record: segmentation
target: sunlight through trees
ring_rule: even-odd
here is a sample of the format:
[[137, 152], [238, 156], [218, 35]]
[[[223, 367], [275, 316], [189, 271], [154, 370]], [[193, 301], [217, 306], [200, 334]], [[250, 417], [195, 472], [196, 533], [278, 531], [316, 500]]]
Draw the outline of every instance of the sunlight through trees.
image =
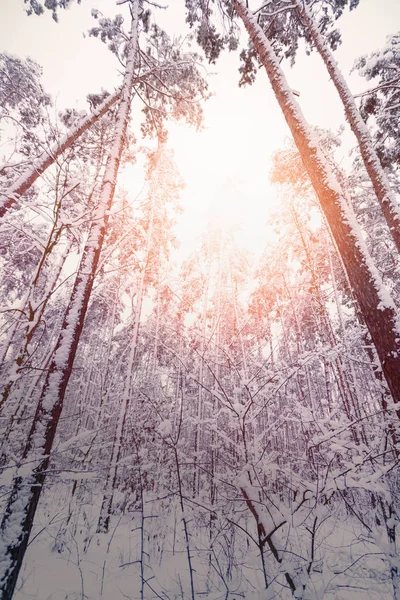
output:
[[[84, 89], [89, 107], [59, 106], [43, 85], [43, 68], [33, 59], [0, 51], [0, 264], [1, 268], [0, 409], [0, 599], [209, 599], [400, 600], [399, 524], [400, 390], [399, 34], [387, 20], [386, 45], [352, 57], [353, 69], [371, 86], [356, 95], [336, 56], [342, 43], [341, 25], [363, 13], [360, 0], [269, 0], [260, 3], [244, 0], [187, 0], [168, 6], [148, 0], [81, 0], [23, 0], [18, 19], [62, 31], [67, 8], [80, 32], [83, 9], [92, 13], [87, 43], [99, 49], [98, 71], [104, 78], [101, 91]], [[300, 90], [291, 88], [291, 67], [303, 69], [304, 78], [314, 55], [321, 62], [313, 95], [330, 110], [331, 95], [340, 107], [343, 124], [329, 128], [311, 121]], [[224, 112], [213, 116], [214, 84], [226, 95]], [[111, 54], [118, 83], [114, 85], [103, 58], [105, 49]], [[330, 97], [319, 96], [318, 77], [326, 77]], [[231, 81], [231, 60], [237, 60], [234, 86]]]

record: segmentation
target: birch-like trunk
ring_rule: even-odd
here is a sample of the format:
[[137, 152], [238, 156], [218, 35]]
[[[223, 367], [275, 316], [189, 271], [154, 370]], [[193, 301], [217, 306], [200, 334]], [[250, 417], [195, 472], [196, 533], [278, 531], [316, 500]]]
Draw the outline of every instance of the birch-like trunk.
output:
[[[321, 333], [327, 344], [333, 349], [337, 346], [337, 341], [332, 326], [331, 320], [324, 301], [321, 286], [318, 275], [318, 272], [313, 265], [311, 253], [303, 233], [299, 217], [293, 204], [291, 210], [292, 217], [300, 238], [303, 249], [306, 257], [311, 278], [311, 283], [312, 297], [314, 301], [317, 315], [319, 319]], [[339, 393], [341, 397], [349, 420], [361, 417], [359, 409], [358, 400], [355, 394], [354, 388], [348, 374], [340, 355], [333, 360], [333, 365], [335, 366], [334, 373]], [[352, 427], [352, 433], [355, 441], [358, 442], [358, 432]]]
[[357, 139], [364, 164], [373, 186], [374, 191], [398, 251], [400, 253], [400, 208], [391, 189], [389, 181], [382, 167], [378, 157], [368, 128], [361, 116], [351, 92], [325, 39], [320, 33], [317, 25], [305, 4], [302, 0], [292, 0], [293, 5], [295, 6], [321, 57], [337, 90], [344, 107], [345, 113], [350, 126]]
[[[400, 339], [396, 307], [369, 254], [357, 224], [349, 209], [346, 197], [339, 183], [332, 172], [310, 128], [303, 115], [291, 89], [287, 82], [275, 53], [266, 36], [254, 16], [241, 0], [232, 0], [233, 6], [243, 22], [264, 67], [309, 176], [338, 248], [351, 284], [380, 360], [382, 369], [395, 403], [400, 403]], [[400, 418], [400, 409], [396, 412]]]
[[121, 92], [117, 91], [105, 99], [94, 112], [82, 119], [74, 129], [63, 137], [61, 141], [54, 144], [47, 150], [40, 155], [32, 164], [7, 190], [0, 194], [0, 218], [3, 218], [7, 211], [14, 206], [22, 195], [26, 193], [35, 182], [58, 158], [67, 149], [86, 131], [106, 113], [115, 102], [121, 97]]
[[160, 290], [161, 282], [160, 269], [157, 276], [157, 286], [156, 309], [156, 318], [154, 338], [154, 345], [152, 357], [151, 362], [150, 373], [151, 377], [155, 379], [155, 376], [157, 364], [158, 351], [159, 341], [159, 337], [161, 309], [161, 297]]
[[199, 383], [198, 392], [196, 421], [194, 437], [193, 483], [192, 489], [194, 498], [200, 494], [200, 480], [201, 472], [199, 466], [200, 453], [203, 449], [202, 446], [203, 440], [202, 429], [202, 425], [204, 418], [204, 393], [203, 389], [204, 373], [204, 359], [206, 348], [206, 335], [207, 317], [210, 271], [210, 263], [208, 263], [206, 278], [203, 294], [203, 301], [201, 333], [200, 352], [200, 360], [198, 378]]
[[27, 546], [41, 492], [44, 484], [50, 460], [50, 455], [62, 409], [64, 397], [72, 369], [86, 314], [103, 243], [110, 210], [117, 181], [117, 176], [122, 153], [124, 147], [129, 118], [130, 103], [134, 78], [134, 67], [138, 41], [138, 0], [132, 1], [132, 25], [125, 73], [121, 93], [121, 98], [116, 118], [115, 136], [104, 174], [97, 213], [93, 221], [83, 253], [79, 272], [74, 284], [70, 302], [65, 314], [62, 327], [44, 385], [23, 455], [24, 462], [32, 461], [31, 474], [17, 477], [1, 524], [0, 551], [0, 576], [2, 600], [11, 600]]
[[118, 304], [120, 295], [120, 290], [121, 276], [119, 274], [116, 285], [115, 298], [113, 304], [110, 322], [108, 338], [104, 362], [104, 373], [102, 377], [100, 403], [95, 414], [93, 428], [96, 432], [103, 420], [104, 414], [104, 408], [107, 403], [110, 391], [109, 378], [111, 364], [110, 360], [111, 354], [112, 343], [114, 339]]
[[127, 371], [119, 413], [118, 420], [113, 442], [110, 466], [107, 475], [104, 494], [99, 518], [97, 528], [97, 533], [108, 533], [114, 493], [117, 476], [118, 464], [121, 456], [124, 430], [129, 406], [134, 364], [137, 352], [137, 347], [142, 308], [145, 289], [145, 282], [153, 235], [155, 201], [154, 194], [157, 189], [157, 180], [154, 187], [151, 191], [152, 195], [152, 201], [149, 226], [146, 240], [145, 261], [140, 277], [134, 324], [131, 346], [128, 361]]
[[108, 533], [110, 519], [118, 468], [118, 464], [121, 457], [123, 437], [129, 405], [134, 362], [136, 357], [140, 320], [143, 301], [145, 270], [141, 273], [141, 280], [139, 285], [138, 296], [131, 346], [128, 361], [127, 371], [121, 403], [119, 409], [118, 419], [113, 441], [111, 458], [106, 480], [105, 487], [101, 509], [97, 527], [97, 533]]

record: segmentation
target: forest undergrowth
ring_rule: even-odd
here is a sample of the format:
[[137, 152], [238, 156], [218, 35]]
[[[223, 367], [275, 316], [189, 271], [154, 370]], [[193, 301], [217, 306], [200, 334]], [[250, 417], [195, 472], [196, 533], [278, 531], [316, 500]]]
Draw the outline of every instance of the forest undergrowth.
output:
[[[241, 0], [185, 1], [185, 12], [191, 39], [170, 35], [155, 23], [158, 7], [148, 0], [127, 0], [117, 4], [123, 13], [110, 18], [93, 9], [95, 24], [88, 34], [109, 45], [120, 73], [120, 88], [88, 95], [89, 111], [66, 109], [51, 117], [52, 100], [41, 85], [41, 68], [34, 61], [0, 53], [0, 130], [2, 166], [0, 170], [0, 329], [0, 500], [2, 511], [0, 546], [0, 600], [199, 599], [400, 600], [399, 518], [400, 388], [399, 88], [400, 34], [389, 35], [385, 47], [357, 60], [354, 67], [374, 87], [353, 98], [333, 54], [341, 40], [336, 25], [348, 2], [277, 0], [252, 9]], [[224, 198], [225, 214], [213, 215], [192, 253], [176, 263], [183, 183], [168, 137], [172, 119], [199, 130], [203, 124], [203, 104], [209, 97], [206, 62], [214, 64], [223, 50], [240, 51], [240, 86], [251, 85], [258, 73], [267, 77], [292, 137], [278, 145], [265, 173], [279, 201], [269, 213], [266, 239], [258, 259], [239, 244], [238, 230], [228, 218], [230, 197]], [[341, 100], [356, 146], [345, 165], [339, 166], [343, 130], [331, 131], [308, 124], [284, 72], [303, 50], [317, 51]], [[42, 3], [30, 0], [24, 9], [39, 16], [47, 9], [60, 21], [69, 0]], [[141, 174], [142, 192], [122, 184], [132, 172]]]

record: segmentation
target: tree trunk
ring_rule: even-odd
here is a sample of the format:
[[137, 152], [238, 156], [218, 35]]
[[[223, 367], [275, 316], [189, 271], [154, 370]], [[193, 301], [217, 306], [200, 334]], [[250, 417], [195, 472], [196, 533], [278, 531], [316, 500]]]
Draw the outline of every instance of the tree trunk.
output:
[[35, 182], [45, 171], [49, 167], [53, 164], [62, 153], [66, 150], [87, 130], [108, 111], [115, 102], [122, 96], [119, 90], [105, 99], [94, 112], [82, 119], [75, 128], [63, 137], [61, 141], [54, 144], [34, 161], [31, 167], [24, 173], [10, 186], [8, 190], [0, 194], [0, 218], [3, 218], [6, 213]]
[[[329, 225], [346, 269], [347, 273], [378, 354], [384, 374], [395, 403], [400, 403], [400, 338], [397, 323], [397, 311], [389, 292], [385, 287], [377, 270], [373, 263], [357, 225], [348, 207], [347, 198], [331, 170], [314, 136], [301, 111], [281, 69], [279, 62], [267, 38], [253, 15], [240, 0], [232, 0], [234, 8], [243, 21], [261, 61], [265, 68], [274, 92], [281, 108]], [[400, 419], [400, 409], [397, 413]]]
[[125, 74], [121, 91], [121, 99], [116, 118], [115, 135], [103, 179], [98, 209], [91, 227], [69, 304], [44, 385], [23, 455], [33, 465], [30, 475], [17, 477], [1, 524], [0, 551], [0, 575], [2, 600], [11, 600], [27, 546], [41, 492], [44, 484], [54, 439], [61, 413], [65, 393], [72, 369], [89, 302], [90, 297], [104, 239], [106, 227], [115, 189], [120, 161], [125, 141], [129, 117], [130, 102], [134, 77], [134, 65], [137, 48], [138, 34], [138, 0], [134, 0], [132, 8], [132, 26]]
[[194, 499], [200, 492], [200, 480], [201, 472], [199, 466], [200, 452], [203, 451], [203, 444], [202, 425], [204, 418], [204, 394], [203, 390], [204, 370], [204, 359], [206, 348], [206, 337], [207, 313], [209, 289], [210, 269], [210, 264], [208, 264], [206, 279], [203, 292], [203, 302], [201, 326], [200, 359], [198, 377], [199, 385], [198, 389], [197, 408], [196, 421], [194, 437], [193, 481], [192, 490]]
[[121, 457], [123, 437], [129, 404], [134, 363], [137, 351], [137, 346], [144, 291], [145, 268], [141, 275], [139, 287], [134, 326], [133, 337], [129, 356], [126, 376], [122, 398], [119, 411], [117, 426], [114, 435], [110, 465], [107, 475], [104, 494], [97, 527], [97, 533], [107, 533], [109, 528], [109, 524], [117, 476], [118, 464]]
[[140, 322], [145, 289], [145, 282], [153, 235], [155, 200], [153, 195], [150, 215], [150, 219], [146, 242], [145, 261], [140, 277], [131, 347], [128, 360], [128, 365], [116, 430], [114, 435], [110, 465], [107, 475], [104, 494], [99, 518], [97, 528], [97, 533], [107, 533], [109, 528], [109, 524], [117, 475], [118, 465], [121, 455], [124, 430], [128, 411], [133, 373], [133, 369], [136, 356]]
[[361, 117], [353, 96], [324, 37], [320, 34], [318, 27], [302, 0], [292, 0], [321, 57], [337, 90], [343, 104], [346, 116], [351, 128], [357, 139], [364, 164], [373, 186], [378, 201], [398, 251], [400, 253], [400, 208], [391, 189], [389, 181], [381, 165], [377, 155], [367, 126]]
[[28, 349], [32, 341], [36, 331], [41, 323], [47, 305], [54, 291], [68, 255], [71, 247], [71, 243], [69, 240], [61, 255], [59, 262], [47, 283], [47, 288], [43, 294], [42, 299], [38, 299], [36, 295], [38, 280], [42, 264], [39, 265], [37, 272], [30, 286], [24, 307], [26, 311], [28, 319], [28, 323], [25, 328], [24, 337], [17, 353], [10, 362], [11, 366], [7, 375], [7, 381], [2, 391], [0, 398], [0, 415], [4, 406], [15, 383], [20, 379], [25, 360], [29, 354]]

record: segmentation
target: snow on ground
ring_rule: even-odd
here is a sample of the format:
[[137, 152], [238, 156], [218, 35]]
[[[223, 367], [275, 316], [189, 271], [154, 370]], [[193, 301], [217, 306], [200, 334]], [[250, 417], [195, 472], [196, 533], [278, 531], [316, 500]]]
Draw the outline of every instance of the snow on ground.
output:
[[[139, 600], [141, 596], [140, 556], [142, 515], [138, 510], [112, 518], [109, 534], [95, 534], [101, 501], [80, 505], [78, 524], [72, 516], [68, 528], [64, 528], [69, 509], [64, 496], [57, 495], [54, 487], [45, 497], [44, 507], [38, 516], [20, 578], [15, 600], [27, 600], [32, 598], [40, 600]], [[312, 584], [308, 586], [304, 600], [390, 600], [393, 596], [387, 574], [388, 568], [378, 546], [361, 532], [359, 524], [350, 518], [340, 523], [336, 517], [325, 520], [317, 539], [316, 554], [321, 559], [315, 562]], [[195, 528], [196, 515], [187, 520], [192, 529], [191, 550], [195, 572], [196, 598], [236, 600], [243, 598], [250, 600], [288, 599], [292, 596], [277, 583], [265, 591], [258, 551], [243, 537], [238, 537], [231, 547], [235, 557], [230, 565], [225, 563], [217, 543], [210, 567], [209, 536], [208, 528]], [[144, 559], [144, 577], [147, 581], [143, 597], [147, 599], [159, 598], [173, 600], [191, 598], [189, 571], [181, 517], [178, 503], [170, 502], [167, 508], [165, 502], [148, 496], [145, 510]], [[300, 528], [291, 530], [291, 543], [298, 546], [298, 553], [303, 555], [309, 542]], [[280, 572], [290, 569], [289, 562], [282, 561]], [[268, 558], [266, 564], [279, 573]]]

